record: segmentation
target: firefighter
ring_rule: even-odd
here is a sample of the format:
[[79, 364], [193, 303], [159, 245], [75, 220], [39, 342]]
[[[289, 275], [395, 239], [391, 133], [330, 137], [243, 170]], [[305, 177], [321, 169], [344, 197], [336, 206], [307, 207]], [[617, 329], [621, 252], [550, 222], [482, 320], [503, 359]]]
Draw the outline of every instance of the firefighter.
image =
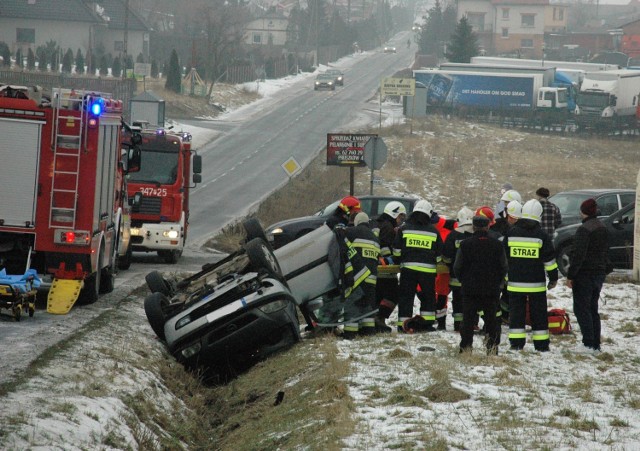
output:
[[460, 327], [463, 319], [463, 311], [462, 286], [460, 281], [457, 277], [453, 268], [457, 251], [460, 247], [460, 243], [465, 239], [473, 236], [472, 221], [475, 212], [464, 206], [457, 214], [457, 227], [449, 234], [444, 242], [442, 255], [442, 259], [449, 269], [450, 278], [449, 283], [452, 295], [452, 314], [454, 322], [454, 331], [460, 331]]
[[350, 220], [352, 220], [354, 215], [361, 211], [361, 204], [358, 198], [351, 196], [345, 196], [340, 202], [338, 206], [331, 216], [326, 220], [325, 224], [333, 230], [337, 226], [347, 226]]
[[[546, 291], [555, 287], [557, 283], [558, 273], [553, 245], [550, 238], [540, 227], [542, 207], [538, 200], [533, 199], [526, 202], [522, 207], [522, 218], [508, 231], [503, 240], [503, 244], [507, 255], [509, 268], [508, 275], [507, 290], [509, 294], [509, 339], [512, 350], [523, 350], [526, 340], [525, 321], [527, 300], [529, 301], [533, 343], [536, 351], [544, 352], [549, 351], [549, 335], [547, 313], [547, 300]], [[547, 285], [547, 276], [550, 281]]]
[[[386, 204], [383, 212], [377, 219], [378, 236], [380, 245], [380, 266], [392, 265], [394, 263], [392, 253], [393, 245], [399, 226], [406, 220], [406, 208], [401, 202], [395, 201], [391, 201]], [[386, 323], [386, 319], [388, 319], [398, 303], [398, 278], [397, 274], [382, 273], [378, 274], [376, 288], [376, 298], [379, 306], [376, 318], [376, 332], [390, 332], [393, 330]]]
[[[432, 223], [433, 207], [427, 200], [419, 200], [416, 204], [413, 211], [398, 232], [393, 247], [393, 257], [400, 265], [400, 276], [398, 302], [399, 309], [397, 327], [399, 332], [435, 331], [433, 325], [435, 321], [435, 287], [436, 265], [441, 259], [442, 241], [438, 232]], [[413, 318], [413, 304], [419, 284], [421, 288], [418, 297], [420, 301], [420, 314]]]
[[520, 194], [516, 191], [511, 189], [507, 191], [502, 195], [501, 200], [501, 204], [504, 205], [503, 210], [495, 213], [498, 215], [490, 229], [499, 233], [504, 236], [509, 228], [508, 218], [507, 216], [506, 207], [508, 203], [516, 199], [518, 202], [522, 202]]
[[[449, 268], [442, 260], [437, 266], [435, 286], [436, 306], [436, 318], [438, 330], [446, 330], [446, 317], [448, 310], [448, 297], [451, 290], [449, 285], [450, 279]], [[447, 219], [439, 215], [435, 212], [432, 212], [431, 221], [440, 235], [443, 244], [447, 237], [457, 226], [456, 220], [451, 219]]]
[[[364, 268], [368, 269], [367, 275], [359, 285], [360, 289], [351, 296], [354, 299], [347, 299], [345, 306], [345, 317], [344, 338], [353, 338], [354, 334], [370, 335], [375, 333], [375, 315], [378, 310], [376, 299], [376, 287], [378, 260], [380, 253], [380, 247], [378, 239], [371, 229], [368, 215], [363, 212], [358, 212], [354, 219], [354, 225], [345, 229], [345, 237], [347, 245], [356, 251]], [[354, 272], [359, 273], [363, 268], [354, 268]]]

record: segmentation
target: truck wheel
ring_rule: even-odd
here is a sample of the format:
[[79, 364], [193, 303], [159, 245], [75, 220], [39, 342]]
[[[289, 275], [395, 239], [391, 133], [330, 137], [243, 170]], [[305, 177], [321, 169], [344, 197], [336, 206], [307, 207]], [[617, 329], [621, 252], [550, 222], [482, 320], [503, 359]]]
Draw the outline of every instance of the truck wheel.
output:
[[246, 233], [246, 242], [248, 242], [255, 238], [259, 238], [267, 242], [268, 242], [266, 235], [258, 219], [254, 218], [249, 218], [242, 223], [244, 229]]
[[266, 270], [268, 274], [280, 280], [284, 279], [280, 266], [273, 252], [265, 241], [259, 238], [255, 238], [246, 243], [244, 247], [250, 262], [252, 269], [257, 272], [261, 270]]
[[164, 326], [166, 319], [163, 309], [170, 304], [166, 296], [162, 293], [156, 292], [146, 297], [144, 303], [145, 313], [151, 327], [155, 333], [161, 340], [165, 340]]
[[573, 251], [573, 247], [574, 247], [572, 243], [569, 243], [562, 246], [561, 247], [557, 255], [557, 262], [558, 268], [562, 275], [566, 277], [568, 273], [570, 265], [570, 256]]
[[109, 267], [105, 268], [100, 272], [102, 272], [100, 280], [99, 292], [104, 294], [105, 293], [110, 293], [114, 290], [115, 282], [116, 275], [113, 267], [109, 266]]
[[85, 279], [83, 288], [80, 292], [78, 300], [78, 303], [86, 305], [95, 303], [98, 299], [101, 275], [101, 271], [99, 270]]
[[118, 260], [118, 268], [122, 270], [127, 270], [130, 268], [131, 264], [132, 254], [132, 249], [130, 244], [125, 254], [125, 255], [119, 257]]
[[168, 297], [172, 296], [172, 288], [170, 283], [157, 271], [152, 271], [145, 276], [145, 280], [149, 289], [153, 293], [161, 293]]
[[182, 250], [175, 250], [169, 251], [163, 250], [165, 251], [158, 251], [159, 256], [165, 263], [169, 264], [173, 264], [177, 263], [178, 260], [182, 254]]

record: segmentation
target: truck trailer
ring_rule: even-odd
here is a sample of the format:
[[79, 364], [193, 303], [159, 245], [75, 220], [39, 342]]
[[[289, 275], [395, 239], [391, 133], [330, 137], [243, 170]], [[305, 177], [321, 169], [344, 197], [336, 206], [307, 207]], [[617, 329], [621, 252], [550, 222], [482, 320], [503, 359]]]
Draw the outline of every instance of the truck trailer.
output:
[[542, 119], [546, 121], [556, 121], [568, 116], [567, 88], [548, 87], [544, 85], [544, 74], [473, 72], [442, 70], [415, 70], [414, 75], [417, 88], [426, 88], [426, 110], [435, 109], [508, 115]]
[[638, 106], [638, 97], [640, 93], [640, 70], [630, 70], [622, 69], [602, 72], [590, 72], [586, 73], [577, 98], [576, 119], [579, 126], [586, 128], [600, 128], [609, 129], [636, 128], [636, 110]]
[[119, 251], [123, 248], [126, 220], [123, 208], [124, 173], [139, 169], [139, 154], [134, 146], [121, 146], [122, 102], [102, 93], [56, 89], [49, 100], [28, 87], [0, 86], [0, 172], [3, 183], [3, 193], [0, 204], [0, 260], [7, 273], [21, 274], [30, 269], [42, 275], [43, 281], [51, 281], [46, 309], [53, 314], [66, 314], [78, 299], [86, 303], [96, 302], [99, 294], [113, 291]]

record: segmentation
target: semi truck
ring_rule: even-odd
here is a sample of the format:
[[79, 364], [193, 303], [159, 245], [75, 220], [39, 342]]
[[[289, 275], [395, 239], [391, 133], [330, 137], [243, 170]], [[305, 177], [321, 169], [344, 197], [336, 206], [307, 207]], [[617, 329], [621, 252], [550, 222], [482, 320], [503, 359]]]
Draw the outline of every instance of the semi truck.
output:
[[418, 108], [425, 107], [427, 111], [431, 109], [440, 109], [520, 116], [531, 119], [549, 121], [562, 120], [568, 116], [568, 93], [566, 88], [544, 86], [544, 74], [451, 71], [439, 70], [414, 70], [416, 87], [426, 89], [426, 104]]
[[579, 126], [586, 128], [600, 128], [611, 129], [636, 128], [636, 112], [638, 105], [638, 97], [640, 93], [640, 70], [630, 70], [622, 69], [617, 70], [586, 73], [577, 98], [576, 119]]
[[471, 72], [485, 72], [506, 73], [543, 74], [543, 85], [550, 87], [558, 87], [567, 89], [568, 97], [567, 101], [568, 105], [568, 109], [571, 113], [575, 110], [576, 102], [577, 89], [579, 85], [564, 73], [554, 67], [532, 66], [516, 66], [489, 64], [468, 63], [443, 63], [438, 67], [442, 70], [447, 70]]
[[189, 199], [191, 189], [201, 182], [201, 174], [202, 168], [201, 157], [191, 149], [191, 134], [183, 132], [178, 132], [163, 128], [151, 128], [142, 122], [138, 128], [141, 138], [141, 170], [128, 176], [128, 192], [131, 205], [131, 238], [132, 250], [136, 252], [156, 252], [165, 263], [176, 263], [182, 254], [187, 236], [189, 221]]
[[554, 67], [560, 70], [569, 69], [578, 70], [586, 72], [605, 71], [620, 69], [620, 66], [613, 64], [563, 61], [512, 58], [483, 56], [475, 56], [470, 59], [470, 63], [475, 64], [489, 64], [513, 66], [527, 66], [550, 67]]
[[122, 102], [105, 93], [56, 89], [48, 99], [39, 90], [21, 86], [0, 86], [0, 177], [3, 183], [3, 193], [0, 200], [0, 263], [8, 274], [21, 274], [32, 268], [50, 285], [47, 300], [47, 311], [56, 314], [66, 314], [79, 298], [84, 303], [95, 303], [99, 294], [113, 291], [119, 253], [124, 247], [125, 221], [122, 200], [124, 173], [139, 170], [140, 157], [135, 144], [123, 146], [121, 142]]

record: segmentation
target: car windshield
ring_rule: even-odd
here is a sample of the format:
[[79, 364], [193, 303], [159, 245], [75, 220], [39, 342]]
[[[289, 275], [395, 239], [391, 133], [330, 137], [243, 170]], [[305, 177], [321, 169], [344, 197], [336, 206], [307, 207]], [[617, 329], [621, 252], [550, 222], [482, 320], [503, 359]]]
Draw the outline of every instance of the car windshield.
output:
[[327, 74], [336, 75], [340, 75], [342, 74], [341, 71], [334, 69], [330, 69], [326, 71]]
[[578, 215], [581, 203], [592, 196], [588, 194], [566, 193], [559, 193], [549, 198], [550, 201], [556, 205], [559, 209], [562, 216]]
[[318, 80], [333, 80], [334, 77], [330, 74], [319, 74], [317, 77]]
[[152, 141], [151, 143], [142, 145], [141, 152], [141, 160], [140, 171], [128, 175], [128, 179], [133, 182], [146, 182], [160, 184], [175, 184], [178, 172], [178, 147], [174, 148], [173, 147], [161, 146], [156, 147]]

